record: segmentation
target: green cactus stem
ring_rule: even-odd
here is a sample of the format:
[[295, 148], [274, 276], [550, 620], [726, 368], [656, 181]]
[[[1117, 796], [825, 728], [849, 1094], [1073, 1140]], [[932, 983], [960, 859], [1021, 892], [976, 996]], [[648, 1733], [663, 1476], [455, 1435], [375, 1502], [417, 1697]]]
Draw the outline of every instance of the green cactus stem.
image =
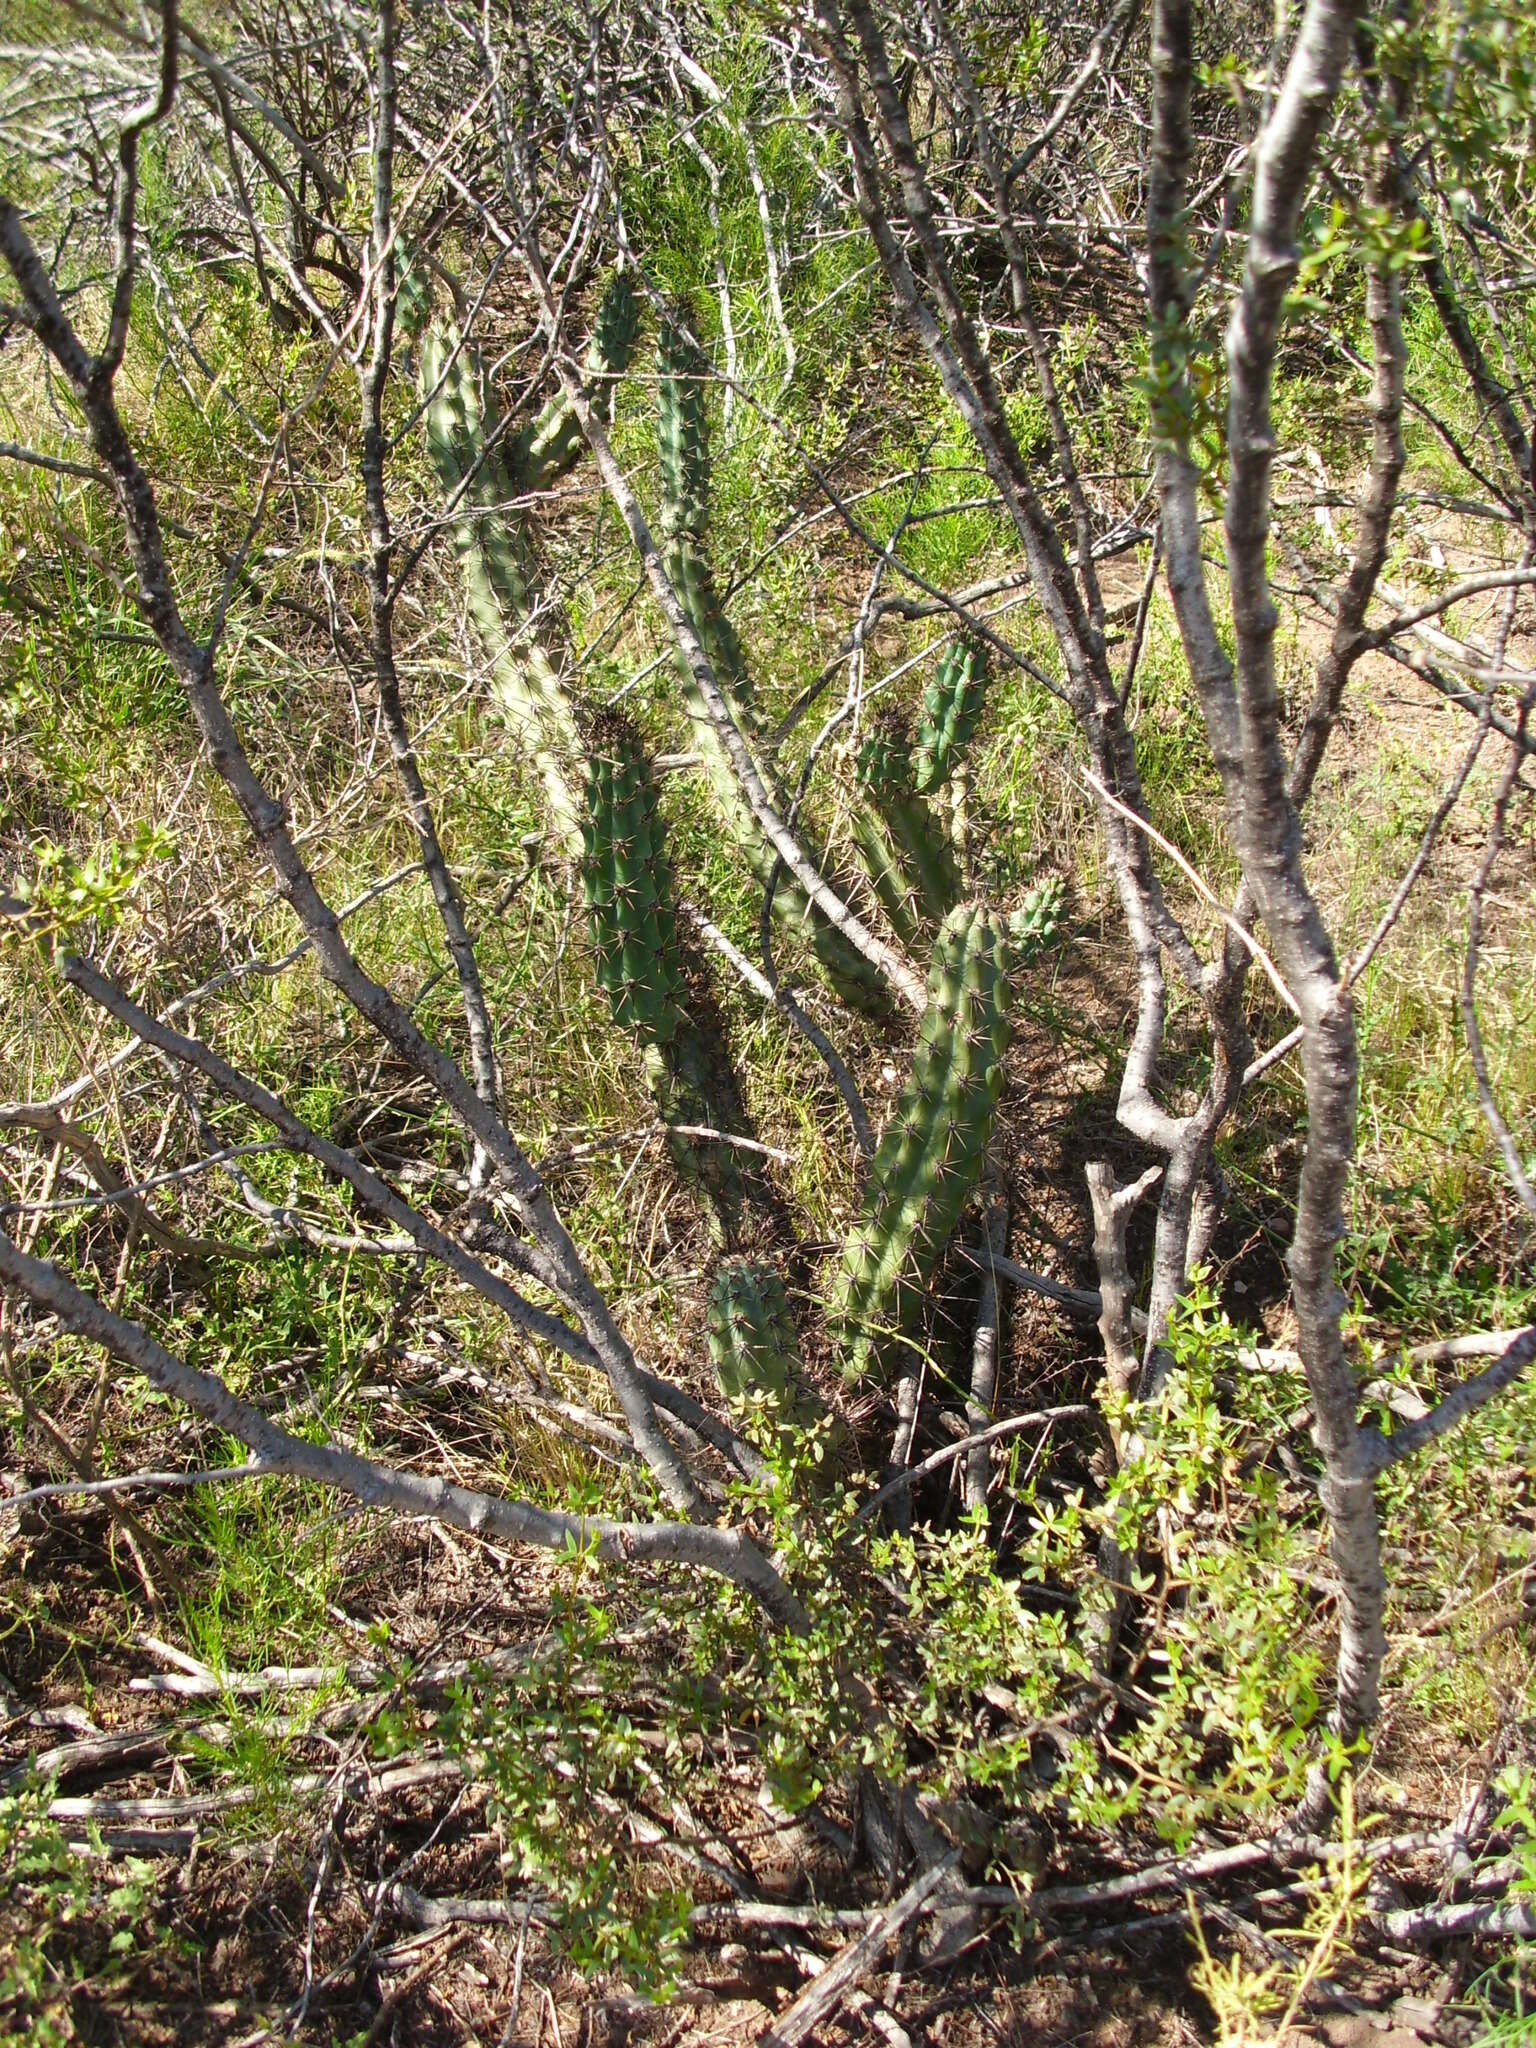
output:
[[822, 1408], [805, 1382], [802, 1358], [783, 1283], [773, 1267], [749, 1260], [732, 1260], [719, 1267], [711, 1287], [707, 1305], [706, 1338], [710, 1356], [724, 1396], [734, 1410], [761, 1407], [781, 1424], [804, 1424], [816, 1419]]
[[678, 1125], [739, 1134], [747, 1121], [731, 1071], [718, 1053], [719, 1031], [709, 1032], [698, 1013], [705, 999], [689, 992], [677, 923], [673, 880], [651, 767], [636, 729], [618, 713], [604, 712], [589, 724], [583, 824], [582, 881], [599, 983], [607, 993], [614, 1019], [640, 1042], [649, 1089], [668, 1134], [668, 1148], [679, 1171], [701, 1197], [718, 1239], [728, 1243], [739, 1237], [749, 1205], [765, 1206], [770, 1193], [739, 1147], [685, 1135]]
[[1051, 877], [1029, 892], [1022, 903], [1007, 919], [1010, 971], [1016, 975], [1062, 938], [1061, 923], [1066, 901], [1065, 886], [1059, 877]]
[[418, 253], [402, 239], [396, 248], [396, 292], [395, 325], [398, 338], [407, 343], [415, 340], [426, 326], [432, 315], [434, 292], [430, 271]]
[[[739, 642], [715, 589], [706, 545], [709, 525], [709, 445], [701, 353], [676, 322], [664, 325], [658, 340], [658, 444], [662, 484], [662, 525], [664, 561], [684, 609], [723, 690], [749, 736], [753, 730], [750, 683]], [[740, 787], [735, 769], [703, 702], [689, 667], [679, 658], [683, 696], [714, 805], [760, 886], [766, 889], [778, 870], [773, 899], [773, 916], [814, 955], [835, 991], [855, 1010], [885, 1022], [896, 1008], [885, 978], [809, 900], [800, 885], [782, 869]]]
[[942, 786], [951, 773], [958, 754], [970, 741], [979, 718], [988, 674], [987, 648], [980, 642], [964, 638], [947, 646], [924, 693], [914, 765], [914, 788], [925, 797]]
[[864, 802], [854, 807], [850, 821], [854, 839], [872, 884], [896, 934], [909, 951], [919, 951], [961, 895], [961, 879], [954, 852], [930, 806], [915, 793], [911, 743], [896, 713], [885, 713], [876, 722], [859, 750], [855, 774]]
[[911, 1328], [928, 1281], [982, 1171], [1000, 1097], [1009, 1032], [1008, 938], [1003, 920], [977, 905], [961, 905], [946, 919], [935, 944], [929, 976], [928, 1003], [908, 1081], [872, 1164], [858, 1217], [845, 1246], [834, 1299], [834, 1318], [844, 1342], [844, 1374], [853, 1381], [883, 1361]]
[[582, 839], [582, 881], [596, 959], [597, 979], [608, 995], [615, 1020], [646, 1042], [665, 1047], [675, 1038], [682, 1023], [685, 991], [681, 975], [670, 863], [666, 853], [653, 778], [637, 733], [626, 719], [606, 713], [593, 723], [589, 733]]
[[665, 565], [685, 611], [725, 693], [738, 711], [750, 718], [752, 688], [740, 641], [719, 597], [708, 554], [709, 504], [709, 432], [701, 351], [680, 324], [668, 320], [658, 336], [658, 443], [662, 486], [661, 525]]
[[417, 380], [426, 400], [425, 427], [430, 459], [446, 494], [462, 491], [453, 527], [472, 617], [489, 662], [491, 693], [516, 740], [534, 761], [544, 785], [552, 821], [568, 852], [580, 852], [581, 806], [578, 794], [582, 748], [573, 709], [555, 659], [533, 616], [534, 565], [519, 521], [505, 509], [513, 494], [496, 443], [497, 415], [484, 389], [478, 350], [459, 345], [455, 331], [436, 325], [420, 339]]
[[[507, 472], [520, 490], [545, 490], [577, 462], [586, 445], [569, 398], [560, 392], [511, 440], [506, 463]], [[629, 366], [639, 332], [641, 304], [631, 272], [615, 273], [600, 300], [585, 359], [586, 379], [611, 421], [615, 382]]]
[[[616, 1021], [635, 1037], [675, 1164], [701, 1197], [717, 1237], [728, 1243], [741, 1233], [747, 1206], [771, 1206], [771, 1192], [737, 1147], [686, 1138], [672, 1126], [684, 1124], [744, 1135], [747, 1122], [733, 1076], [720, 1050], [721, 1034], [703, 1031], [693, 1015], [706, 999], [687, 988], [654, 778], [637, 733], [624, 720], [604, 714], [588, 722], [572, 700], [534, 600], [538, 566], [511, 501], [514, 495], [477, 353], [440, 326], [423, 335], [417, 355], [429, 454], [445, 493], [461, 493], [453, 528], [475, 628], [490, 660], [492, 694], [511, 732], [540, 770], [553, 828], [580, 866], [597, 972]], [[593, 349], [610, 375], [633, 346], [636, 309], [633, 293], [609, 288]], [[531, 446], [543, 477], [578, 451], [558, 422], [544, 414], [511, 453], [522, 461]]]

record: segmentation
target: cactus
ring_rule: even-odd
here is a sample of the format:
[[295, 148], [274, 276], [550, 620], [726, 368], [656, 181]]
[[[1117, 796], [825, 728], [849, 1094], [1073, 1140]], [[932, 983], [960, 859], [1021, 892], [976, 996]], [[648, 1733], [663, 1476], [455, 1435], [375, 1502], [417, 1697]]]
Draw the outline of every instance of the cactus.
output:
[[[491, 691], [515, 736], [533, 757], [545, 786], [553, 824], [569, 852], [581, 849], [581, 740], [558, 660], [534, 622], [536, 567], [521, 522], [506, 508], [518, 490], [545, 487], [574, 462], [584, 444], [569, 402], [562, 393], [504, 447], [497, 446], [499, 422], [485, 383], [478, 350], [458, 344], [457, 332], [439, 326], [422, 337], [418, 355], [418, 383], [426, 404], [425, 423], [429, 454], [446, 493], [465, 488], [454, 530], [462, 557], [471, 613], [491, 664]], [[587, 357], [589, 376], [610, 380], [627, 368], [638, 328], [639, 304], [631, 280], [621, 273], [612, 280], [600, 304]], [[399, 300], [416, 318], [430, 302], [409, 263]]]
[[595, 950], [598, 981], [609, 996], [615, 1020], [648, 1044], [669, 1046], [682, 1025], [685, 991], [681, 976], [670, 865], [666, 855], [651, 772], [634, 727], [616, 714], [604, 714], [589, 731], [581, 874]]
[[430, 272], [418, 254], [402, 239], [396, 247], [396, 296], [395, 323], [398, 336], [408, 343], [418, 338], [431, 316], [434, 294]]
[[707, 1304], [706, 1337], [711, 1359], [725, 1399], [736, 1409], [758, 1403], [783, 1424], [814, 1420], [821, 1407], [805, 1383], [799, 1345], [782, 1282], [774, 1268], [744, 1259], [724, 1263], [715, 1274]]
[[581, 810], [575, 786], [581, 745], [571, 705], [550, 649], [533, 624], [532, 583], [534, 566], [520, 524], [503, 510], [512, 493], [496, 444], [497, 413], [484, 391], [479, 352], [439, 325], [423, 335], [418, 352], [418, 383], [425, 399], [425, 429], [430, 458], [446, 494], [464, 490], [453, 529], [462, 564], [471, 613], [491, 666], [491, 692], [514, 735], [534, 760], [543, 781], [553, 822], [567, 849], [575, 854], [581, 846]]
[[858, 1379], [909, 1329], [924, 1288], [981, 1173], [1000, 1095], [1009, 1030], [1008, 943], [1004, 922], [984, 908], [963, 904], [946, 919], [934, 947], [925, 1015], [909, 1078], [873, 1161], [857, 1220], [845, 1246], [835, 1297], [835, 1318], [844, 1340], [846, 1377]]
[[739, 1133], [747, 1120], [731, 1072], [717, 1053], [721, 1034], [694, 1018], [677, 926], [673, 884], [652, 771], [638, 734], [630, 722], [612, 711], [599, 714], [588, 727], [582, 839], [582, 878], [599, 984], [607, 993], [614, 1019], [640, 1042], [648, 1087], [667, 1131], [668, 1148], [679, 1171], [701, 1196], [717, 1237], [728, 1242], [739, 1234], [745, 1205], [766, 1203], [768, 1190], [737, 1148], [684, 1135], [678, 1124]]
[[[708, 1034], [688, 1015], [689, 1001], [654, 782], [638, 736], [624, 720], [602, 715], [588, 723], [571, 699], [547, 638], [549, 627], [534, 625], [536, 561], [509, 503], [512, 494], [477, 353], [440, 328], [421, 340], [418, 363], [429, 455], [446, 492], [463, 491], [455, 527], [472, 617], [490, 660], [492, 695], [543, 778], [552, 823], [581, 868], [597, 972], [616, 1021], [635, 1036], [675, 1164], [702, 1197], [718, 1236], [736, 1236], [745, 1203], [766, 1201], [769, 1191], [736, 1148], [685, 1138], [670, 1126], [683, 1123], [740, 1133], [747, 1122], [733, 1078], [718, 1050], [720, 1033]], [[615, 304], [612, 287], [599, 323], [604, 361], [633, 342], [634, 295]], [[546, 413], [514, 448], [535, 446], [543, 474], [575, 451]]]
[[[753, 729], [750, 684], [738, 640], [716, 592], [707, 554], [709, 449], [707, 416], [697, 348], [674, 322], [666, 324], [658, 341], [658, 441], [662, 482], [662, 525], [666, 566], [688, 618], [727, 697], [748, 733]], [[811, 903], [797, 881], [784, 872], [742, 792], [732, 764], [685, 661], [678, 660], [683, 692], [708, 785], [720, 814], [759, 885], [766, 889], [774, 878], [773, 914], [812, 952], [835, 989], [851, 1007], [883, 1021], [893, 1015], [894, 1003], [883, 975]]]
[[[506, 466], [511, 477], [522, 490], [545, 489], [577, 461], [586, 444], [570, 402], [563, 392], [553, 397], [534, 420], [524, 427], [511, 443]], [[631, 274], [622, 271], [612, 278], [600, 301], [585, 359], [587, 379], [611, 419], [614, 382], [626, 371], [634, 351], [640, 320], [640, 302]]]
[[664, 322], [658, 340], [658, 441], [662, 486], [661, 522], [666, 566], [684, 609], [723, 690], [734, 706], [750, 719], [751, 685], [739, 639], [717, 594], [707, 550], [709, 519], [709, 439], [701, 361], [697, 346], [678, 323]]
[[1061, 935], [1060, 926], [1065, 903], [1065, 886], [1059, 878], [1051, 877], [1029, 892], [1021, 906], [1007, 919], [1010, 971], [1016, 973], [1031, 963], [1048, 947], [1056, 943]]
[[915, 794], [910, 740], [895, 713], [886, 713], [873, 725], [857, 756], [856, 779], [865, 802], [855, 807], [851, 819], [852, 834], [878, 897], [899, 939], [912, 951], [950, 911], [961, 894], [961, 880], [954, 854], [927, 803]]
[[964, 638], [947, 647], [924, 694], [914, 766], [914, 786], [918, 794], [926, 796], [941, 787], [950, 776], [958, 752], [968, 744], [979, 718], [989, 664], [984, 644]]

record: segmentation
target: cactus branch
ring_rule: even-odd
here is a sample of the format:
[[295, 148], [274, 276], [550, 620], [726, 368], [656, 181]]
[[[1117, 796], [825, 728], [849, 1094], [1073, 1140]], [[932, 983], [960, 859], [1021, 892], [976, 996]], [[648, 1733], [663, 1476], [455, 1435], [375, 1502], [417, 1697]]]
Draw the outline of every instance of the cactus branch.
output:
[[[918, 1015], [927, 1006], [922, 982], [910, 965], [873, 933], [822, 877], [778, 812], [714, 671], [663, 564], [644, 514], [569, 357], [556, 349], [556, 370], [594, 455], [606, 490], [628, 529], [656, 601], [671, 630], [715, 734], [730, 763], [749, 809], [777, 855], [813, 905]], [[551, 341], [556, 334], [556, 314], [537, 254], [525, 239], [521, 253], [526, 270], [540, 295]]]

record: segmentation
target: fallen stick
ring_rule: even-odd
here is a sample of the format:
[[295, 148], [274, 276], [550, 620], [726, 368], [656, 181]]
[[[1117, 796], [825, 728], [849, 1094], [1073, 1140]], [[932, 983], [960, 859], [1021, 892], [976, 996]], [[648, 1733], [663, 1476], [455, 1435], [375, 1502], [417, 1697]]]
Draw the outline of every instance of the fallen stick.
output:
[[438, 1689], [483, 1671], [492, 1674], [519, 1675], [527, 1671], [535, 1653], [524, 1649], [502, 1649], [474, 1659], [445, 1660], [427, 1665], [403, 1681], [387, 1667], [364, 1660], [349, 1660], [341, 1665], [266, 1667], [255, 1672], [222, 1674], [186, 1670], [129, 1679], [130, 1690], [190, 1697], [257, 1697], [266, 1693], [307, 1691], [344, 1683], [365, 1691], [400, 1684], [410, 1693]]
[[[705, 1930], [750, 1929], [812, 1931], [825, 1928], [862, 1929], [868, 1926], [870, 1909], [835, 1909], [813, 1904], [800, 1906], [746, 1899], [694, 1905], [689, 1912], [690, 1926]], [[420, 1930], [455, 1924], [488, 1925], [521, 1925], [525, 1913], [539, 1923], [551, 1918], [550, 1909], [541, 1902], [480, 1897], [428, 1897], [400, 1880], [386, 1894], [390, 1907]]]
[[65, 1830], [66, 1845], [73, 1855], [101, 1853], [114, 1856], [166, 1857], [183, 1858], [190, 1854], [199, 1839], [199, 1829], [192, 1827], [158, 1829], [150, 1827], [104, 1827], [96, 1830], [94, 1840], [78, 1828]]
[[958, 1852], [953, 1852], [921, 1874], [908, 1889], [822, 1971], [760, 2039], [760, 2048], [798, 2048], [830, 2014], [897, 1936], [920, 1913], [930, 1896], [939, 1889], [958, 1861]]
[[[195, 1820], [250, 1804], [256, 1797], [255, 1788], [239, 1785], [211, 1792], [136, 1798], [74, 1797], [54, 1798], [48, 1809], [49, 1818], [62, 1823], [126, 1823], [161, 1820]], [[453, 1757], [405, 1761], [371, 1774], [360, 1766], [354, 1773], [359, 1791], [383, 1795], [448, 1781], [458, 1783], [464, 1775], [462, 1764]], [[283, 1790], [289, 1799], [301, 1798], [335, 1785], [335, 1773], [303, 1772], [288, 1779]]]
[[1463, 1904], [1395, 1910], [1373, 1916], [1373, 1923], [1387, 1938], [1420, 1946], [1472, 1936], [1528, 1940], [1536, 1937], [1536, 1900], [1505, 1900], [1495, 1901], [1472, 1901]]
[[34, 1753], [0, 1774], [0, 1789], [10, 1787], [33, 1775], [41, 1779], [64, 1782], [97, 1770], [122, 1771], [160, 1760], [175, 1735], [198, 1735], [208, 1738], [216, 1732], [227, 1732], [220, 1723], [201, 1723], [183, 1730], [158, 1728], [120, 1732], [84, 1738]]
[[1265, 1839], [1169, 1860], [1111, 1879], [1083, 1885], [1059, 1886], [1020, 1896], [1005, 1886], [973, 1886], [969, 1895], [979, 1903], [1014, 1907], [1033, 1917], [1115, 1903], [1161, 1889], [1180, 1888], [1189, 1882], [1270, 1863], [1276, 1856], [1276, 1843]]

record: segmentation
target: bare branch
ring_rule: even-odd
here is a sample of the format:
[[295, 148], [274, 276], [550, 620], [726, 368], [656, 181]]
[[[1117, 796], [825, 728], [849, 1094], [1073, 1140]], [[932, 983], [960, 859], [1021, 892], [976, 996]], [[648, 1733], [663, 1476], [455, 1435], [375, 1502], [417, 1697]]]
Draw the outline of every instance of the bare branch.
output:
[[1398, 1424], [1389, 1434], [1370, 1438], [1373, 1470], [1382, 1471], [1438, 1440], [1511, 1386], [1536, 1355], [1536, 1325], [1517, 1334], [1495, 1362], [1455, 1387], [1422, 1418]]
[[0, 1278], [74, 1333], [106, 1349], [143, 1372], [153, 1385], [248, 1446], [266, 1471], [302, 1479], [348, 1494], [365, 1506], [429, 1518], [472, 1533], [563, 1552], [590, 1553], [614, 1563], [672, 1562], [715, 1573], [746, 1590], [776, 1624], [801, 1634], [807, 1625], [793, 1594], [748, 1538], [736, 1531], [681, 1522], [633, 1524], [551, 1511], [388, 1466], [336, 1446], [314, 1444], [281, 1428], [253, 1406], [235, 1396], [217, 1376], [178, 1360], [140, 1327], [113, 1314], [76, 1287], [55, 1266], [22, 1253], [0, 1233]]
[[140, 109], [123, 127], [119, 141], [119, 187], [117, 199], [115, 273], [106, 338], [91, 370], [99, 390], [108, 388], [121, 365], [126, 344], [136, 269], [136, 215], [139, 175], [138, 149], [142, 135], [168, 115], [175, 95], [178, 76], [178, 0], [161, 0], [162, 39], [158, 90], [155, 99]]

